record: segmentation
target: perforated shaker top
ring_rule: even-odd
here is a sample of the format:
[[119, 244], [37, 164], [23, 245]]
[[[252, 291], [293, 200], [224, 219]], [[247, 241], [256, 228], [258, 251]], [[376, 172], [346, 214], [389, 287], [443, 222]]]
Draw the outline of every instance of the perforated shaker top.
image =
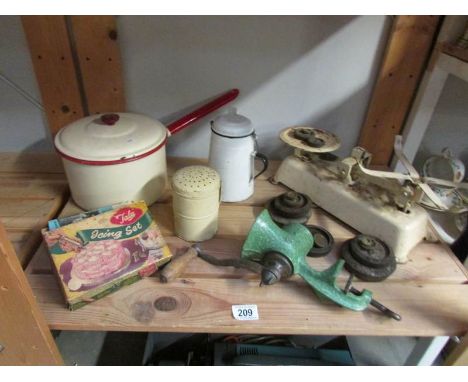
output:
[[220, 178], [217, 172], [213, 169], [209, 167], [196, 165], [186, 167], [179, 170], [173, 175], [172, 184], [173, 190], [182, 195], [187, 196], [202, 196], [205, 194], [210, 194], [215, 191], [218, 191], [220, 187]]

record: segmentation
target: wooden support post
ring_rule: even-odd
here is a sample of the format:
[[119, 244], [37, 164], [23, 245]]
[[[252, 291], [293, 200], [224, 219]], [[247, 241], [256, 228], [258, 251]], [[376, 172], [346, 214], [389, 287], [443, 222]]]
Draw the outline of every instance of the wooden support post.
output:
[[12, 246], [7, 237], [6, 231], [0, 222], [0, 355], [0, 365], [59, 365], [64, 364], [44, 318], [38, 307], [34, 296]]
[[84, 116], [84, 112], [70, 43], [68, 35], [66, 21], [64, 16], [23, 16], [22, 21], [40, 91], [50, 130], [54, 134], [67, 124]]
[[468, 334], [465, 334], [460, 343], [456, 347], [450, 354], [445, 361], [444, 365], [451, 366], [468, 366]]
[[373, 154], [372, 165], [389, 165], [393, 154], [394, 137], [401, 133], [407, 115], [409, 111], [418, 85], [428, 59], [439, 22], [441, 16], [397, 16], [394, 22], [384, 58], [373, 93], [365, 121], [361, 131], [359, 145], [365, 148]]
[[[402, 131], [404, 142], [403, 151], [410, 162], [413, 162], [425, 134], [433, 113], [441, 94], [448, 75], [448, 73], [436, 65], [432, 70], [425, 73], [421, 82], [411, 109], [409, 112], [406, 123], [407, 128]], [[395, 171], [402, 172], [406, 170], [396, 157], [394, 160], [396, 164]], [[416, 126], [419, 128], [414, 128]]]
[[439, 336], [437, 337], [425, 337], [419, 338], [413, 350], [408, 357], [405, 363], [405, 366], [431, 366], [437, 358], [449, 339], [449, 336]]
[[122, 69], [115, 16], [71, 16], [69, 20], [64, 16], [23, 16], [22, 21], [28, 43], [50, 130], [55, 135], [62, 127], [86, 115], [96, 113], [125, 111], [125, 102]]
[[[416, 96], [406, 119], [404, 129], [402, 133], [403, 137], [403, 151], [408, 160], [412, 162], [416, 156], [428, 127], [434, 111], [444, 87], [448, 75], [451, 74], [468, 81], [468, 66], [459, 59], [451, 56], [457, 52], [453, 50], [449, 50], [449, 55], [445, 54], [447, 49], [451, 47], [451, 43], [457, 40], [462, 33], [468, 20], [467, 16], [445, 16], [428, 64], [417, 91]], [[395, 171], [401, 172], [404, 171], [404, 166], [395, 158], [393, 159]]]
[[125, 110], [125, 102], [121, 60], [115, 16], [71, 16], [72, 35], [80, 68], [81, 78], [89, 114], [108, 112], [121, 112]]

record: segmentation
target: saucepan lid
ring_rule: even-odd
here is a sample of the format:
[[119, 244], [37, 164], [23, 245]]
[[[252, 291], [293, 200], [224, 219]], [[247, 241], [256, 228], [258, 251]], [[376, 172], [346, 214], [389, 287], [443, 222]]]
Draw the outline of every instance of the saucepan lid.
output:
[[60, 155], [66, 159], [85, 164], [114, 164], [123, 163], [139, 159], [156, 151], [165, 144], [167, 137], [167, 129], [162, 123], [144, 115], [132, 113], [114, 113], [110, 114], [99, 114], [83, 118], [68, 125], [59, 131], [55, 137], [55, 146]]

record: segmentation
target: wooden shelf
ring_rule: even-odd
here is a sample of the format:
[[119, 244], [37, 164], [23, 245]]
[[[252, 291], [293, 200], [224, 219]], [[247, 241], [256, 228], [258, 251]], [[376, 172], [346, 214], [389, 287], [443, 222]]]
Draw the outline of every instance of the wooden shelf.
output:
[[468, 63], [468, 49], [464, 49], [450, 43], [447, 43], [443, 44], [441, 49], [443, 53], [454, 57], [466, 63]]
[[468, 81], [468, 62], [464, 61], [461, 59], [443, 52], [441, 52], [437, 60], [436, 65], [446, 72], [462, 79], [465, 81]]
[[[5, 348], [0, 357], [0, 363], [45, 364], [62, 363], [58, 352], [6, 236], [12, 241], [23, 264], [34, 254], [26, 270], [35, 298], [50, 328], [74, 330], [117, 330], [189, 332], [367, 335], [393, 335], [430, 336], [462, 334], [468, 330], [468, 277], [465, 269], [445, 246], [426, 243], [420, 245], [410, 255], [410, 262], [400, 266], [388, 280], [379, 284], [356, 283], [356, 287], [373, 289], [375, 298], [401, 314], [404, 318], [400, 323], [387, 318], [370, 309], [362, 313], [352, 312], [318, 300], [309, 287], [296, 277], [271, 287], [259, 288], [256, 277], [243, 271], [213, 267], [196, 259], [187, 269], [184, 275], [173, 283], [164, 285], [155, 278], [148, 278], [73, 312], [67, 310], [56, 279], [51, 271], [48, 255], [43, 246], [37, 247], [41, 240], [39, 231], [51, 217], [56, 216], [67, 199], [67, 185], [61, 164], [54, 154], [0, 154], [0, 217], [8, 229], [2, 232], [2, 243], [7, 242], [9, 248], [2, 246], [2, 269], [6, 278], [2, 282], [2, 324], [9, 329]], [[64, 16], [41, 17], [23, 19], [51, 130], [56, 131], [65, 124], [64, 119], [77, 118], [86, 110], [110, 110], [124, 103], [114, 21], [108, 17], [73, 18], [67, 30]], [[243, 204], [223, 205], [220, 212], [220, 230], [217, 238], [203, 244], [206, 250], [216, 256], [229, 257], [238, 254], [247, 231], [266, 200], [284, 191], [282, 187], [269, 185], [267, 178], [274, 174], [276, 163], [256, 183], [256, 194]], [[174, 252], [185, 244], [172, 233], [171, 197], [169, 191], [161, 202], [152, 207]], [[317, 208], [310, 221], [328, 228], [335, 236], [338, 244], [354, 235], [353, 231]], [[441, 56], [441, 63], [449, 72], [466, 80], [466, 56], [449, 47]], [[230, 306], [239, 303], [257, 303], [261, 317], [258, 322], [238, 322], [231, 317]], [[162, 295], [174, 297], [178, 307], [172, 312], [157, 312], [152, 302]], [[100, 94], [107, 89], [96, 85], [95, 76], [102, 78], [103, 59], [106, 63], [109, 80], [116, 85], [112, 95]], [[78, 76], [71, 54], [68, 33], [73, 30], [82, 76]], [[323, 269], [334, 261], [338, 255], [336, 250], [326, 258], [311, 260], [313, 268]], [[193, 162], [182, 159], [169, 161], [168, 172]], [[67, 215], [78, 210], [74, 203], [68, 203], [62, 214]], [[412, 27], [411, 34], [421, 36], [428, 32], [426, 28], [416, 31]], [[64, 74], [72, 85], [63, 89]], [[79, 94], [77, 80], [86, 94]], [[443, 83], [439, 72], [434, 82]], [[342, 284], [347, 276], [343, 273], [338, 281]], [[83, 57], [92, 55], [93, 59], [88, 63]], [[431, 83], [429, 88], [442, 91]], [[42, 51], [54, 53], [43, 56]], [[93, 26], [91, 33], [87, 25]]]
[[[68, 199], [68, 185], [59, 160], [54, 154], [9, 154], [1, 153], [0, 158], [0, 219], [5, 227], [9, 238], [22, 265], [26, 266], [32, 255], [42, 241], [40, 230], [46, 225], [48, 220], [56, 216]], [[41, 172], [46, 168], [50, 173]]]
[[[40, 247], [26, 271], [33, 292], [50, 328], [65, 330], [157, 331], [174, 332], [259, 333], [278, 334], [431, 336], [463, 334], [468, 328], [468, 285], [464, 285], [468, 280], [467, 272], [446, 246], [423, 242], [414, 249], [407, 264], [399, 265], [395, 273], [383, 283], [356, 283], [356, 287], [369, 289], [374, 292], [375, 298], [403, 316], [401, 323], [388, 319], [371, 308], [364, 312], [353, 312], [339, 307], [330, 302], [321, 302], [302, 280], [296, 277], [276, 285], [258, 288], [258, 276], [242, 270], [212, 266], [197, 258], [189, 265], [182, 276], [173, 283], [161, 284], [156, 277], [147, 278], [73, 312], [67, 310], [56, 279], [51, 270], [48, 255], [44, 245]], [[274, 161], [271, 168], [256, 181], [256, 191], [254, 196], [242, 204], [222, 204], [220, 211], [219, 230], [215, 238], [203, 243], [204, 251], [221, 258], [239, 256], [241, 246], [250, 227], [266, 200], [285, 191], [284, 187], [270, 184], [267, 179], [273, 174], [278, 164]], [[333, 234], [337, 244], [331, 254], [323, 258], [309, 260], [314, 269], [325, 269], [337, 259], [341, 242], [356, 235], [353, 230], [318, 208], [313, 211], [310, 223], [323, 226]], [[172, 251], [175, 252], [188, 244], [175, 236], [172, 227], [171, 199], [169, 195], [161, 201], [153, 205], [150, 210], [158, 221]], [[240, 322], [232, 319], [231, 304], [258, 304], [260, 320]], [[162, 313], [154, 308], [153, 301], [162, 296], [173, 297], [177, 302], [176, 310]], [[195, 162], [185, 159], [169, 160], [169, 176], [175, 169]], [[80, 209], [70, 201], [63, 210], [63, 216], [75, 213]], [[348, 275], [344, 271], [337, 281], [344, 286]]]
[[[329, 302], [321, 302], [304, 282], [296, 279], [271, 286], [259, 288], [258, 280], [208, 277], [203, 278], [193, 274], [188, 274], [170, 284], [161, 284], [156, 278], [148, 278], [73, 312], [64, 308], [63, 299], [53, 275], [29, 275], [29, 282], [51, 329], [75, 330], [182, 332], [285, 334], [321, 335], [427, 336], [460, 335], [466, 332], [468, 325], [468, 286], [459, 284], [397, 283], [383, 283], [372, 285], [356, 283], [357, 288], [369, 287], [374, 293], [375, 298], [402, 315], [402, 321], [398, 322], [383, 316], [372, 309], [362, 312], [354, 312], [339, 307]], [[240, 322], [233, 319], [231, 309], [232, 304], [257, 304], [261, 320]], [[164, 296], [173, 297], [177, 302], [177, 308], [169, 313], [154, 310], [154, 300]]]

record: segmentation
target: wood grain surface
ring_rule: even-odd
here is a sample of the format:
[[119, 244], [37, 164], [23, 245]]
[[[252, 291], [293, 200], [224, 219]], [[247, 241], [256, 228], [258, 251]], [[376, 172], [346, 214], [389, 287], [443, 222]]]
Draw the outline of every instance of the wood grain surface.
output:
[[31, 57], [48, 123], [52, 134], [56, 133], [64, 126], [84, 116], [77, 74], [66, 24], [65, 16], [22, 16], [22, 22], [29, 48]]
[[[456, 266], [453, 256], [448, 250], [439, 248], [439, 244], [423, 243], [415, 248], [408, 263], [397, 267], [396, 271], [385, 281], [386, 284], [397, 283], [418, 282], [422, 283], [461, 284], [468, 280], [464, 268]], [[217, 267], [207, 263], [200, 259], [190, 262], [184, 272], [182, 277], [195, 278], [229, 278], [258, 279], [258, 276], [247, 271], [230, 267]], [[240, 251], [244, 240], [243, 237], [233, 238], [222, 238], [218, 237], [205, 242], [200, 245], [204, 252], [222, 259], [240, 257]], [[52, 274], [49, 256], [46, 248], [43, 243], [39, 248], [27, 269], [27, 273], [34, 274]], [[328, 256], [320, 258], [309, 258], [308, 261], [311, 267], [318, 270], [323, 270], [332, 265], [339, 257], [339, 252], [344, 239], [338, 240], [333, 250]], [[175, 254], [185, 249], [190, 244], [174, 236], [167, 236], [166, 240], [171, 250]], [[337, 279], [345, 283], [349, 275], [345, 270]]]
[[460, 342], [456, 347], [453, 352], [451, 352], [445, 361], [443, 365], [450, 366], [468, 366], [468, 335], [465, 335]]
[[8, 234], [9, 239], [16, 253], [23, 247], [24, 247], [30, 236], [31, 236], [32, 230], [26, 230], [28, 229], [20, 230], [9, 230], [7, 234]]
[[87, 110], [90, 115], [98, 113], [115, 112], [125, 112], [125, 104], [123, 75], [115, 16], [100, 16], [71, 16], [72, 36], [80, 68], [81, 79], [84, 91]]
[[59, 365], [63, 362], [42, 313], [39, 309], [30, 287], [12, 246], [7, 237], [7, 232], [0, 222], [0, 329], [0, 344], [2, 348], [0, 352], [0, 365]]
[[62, 174], [63, 177], [64, 170], [61, 159], [57, 154], [49, 152], [40, 153], [24, 152], [0, 152], [0, 172], [3, 176], [7, 175], [20, 176], [25, 173], [29, 174], [40, 173], [42, 177], [48, 174]]
[[11, 154], [1, 153], [0, 158], [0, 220], [4, 225], [22, 266], [26, 266], [42, 241], [40, 230], [46, 226], [48, 220], [56, 216], [63, 206], [68, 197], [68, 184], [55, 154]]
[[[146, 279], [73, 312], [67, 310], [56, 279], [51, 271], [49, 257], [44, 245], [40, 246], [26, 271], [33, 290], [51, 328], [67, 330], [100, 330], [241, 333], [352, 335], [406, 335], [429, 336], [462, 334], [468, 329], [468, 279], [466, 271], [446, 246], [425, 242], [417, 246], [412, 252], [408, 263], [397, 267], [395, 273], [383, 283], [354, 283], [357, 288], [369, 288], [377, 300], [402, 315], [402, 322], [393, 321], [370, 309], [364, 312], [354, 312], [343, 309], [331, 303], [318, 300], [310, 287], [297, 277], [273, 286], [258, 287], [259, 280], [257, 275], [230, 267], [215, 267], [197, 258], [188, 264], [181, 277], [168, 284], [161, 284], [157, 276]], [[212, 239], [201, 244], [203, 251], [220, 258], [238, 257], [245, 237], [265, 201], [285, 190], [282, 186], [270, 184], [267, 179], [274, 173], [274, 168], [255, 182], [256, 196], [241, 204], [223, 203], [220, 208], [218, 234]], [[313, 212], [309, 222], [326, 228], [335, 236], [336, 244], [331, 254], [323, 258], [309, 259], [310, 266], [319, 270], [325, 269], [337, 260], [342, 242], [356, 235], [354, 231], [317, 207]], [[150, 207], [173, 253], [180, 253], [190, 244], [174, 236], [171, 199], [168, 197]], [[231, 304], [258, 304], [260, 321], [237, 322], [231, 314]], [[162, 313], [156, 309], [154, 303], [159, 297], [170, 297], [176, 300], [176, 310]], [[168, 171], [170, 177], [177, 168], [193, 163], [207, 163], [183, 159], [169, 159]], [[82, 211], [70, 200], [60, 214], [67, 216]], [[344, 286], [348, 275], [344, 270], [338, 279], [339, 286]]]
[[416, 90], [429, 56], [440, 18], [440, 16], [397, 16], [394, 21], [383, 60], [367, 113], [365, 121], [360, 134], [359, 144], [373, 154], [372, 163], [376, 165], [389, 165], [392, 158], [394, 139], [402, 130], [407, 115], [410, 109]]
[[[390, 285], [385, 283], [371, 285], [356, 283], [355, 288], [370, 287], [376, 299], [400, 314], [404, 318], [399, 322], [388, 318], [370, 308], [364, 312], [355, 312], [344, 309], [332, 303], [318, 300], [311, 288], [302, 281], [296, 278], [270, 286], [260, 288], [257, 280], [222, 278], [179, 278], [174, 283], [163, 284], [155, 277], [145, 279], [71, 313], [64, 307], [63, 298], [53, 275], [29, 275], [29, 281], [39, 304], [51, 328], [65, 330], [94, 330], [188, 332], [329, 335], [434, 336], [463, 334], [468, 328], [468, 285], [426, 284], [411, 283]], [[231, 307], [235, 304], [257, 304], [260, 320], [240, 322], [232, 318]], [[153, 304], [159, 297], [171, 297], [177, 302], [174, 311], [162, 312], [157, 310]]]

